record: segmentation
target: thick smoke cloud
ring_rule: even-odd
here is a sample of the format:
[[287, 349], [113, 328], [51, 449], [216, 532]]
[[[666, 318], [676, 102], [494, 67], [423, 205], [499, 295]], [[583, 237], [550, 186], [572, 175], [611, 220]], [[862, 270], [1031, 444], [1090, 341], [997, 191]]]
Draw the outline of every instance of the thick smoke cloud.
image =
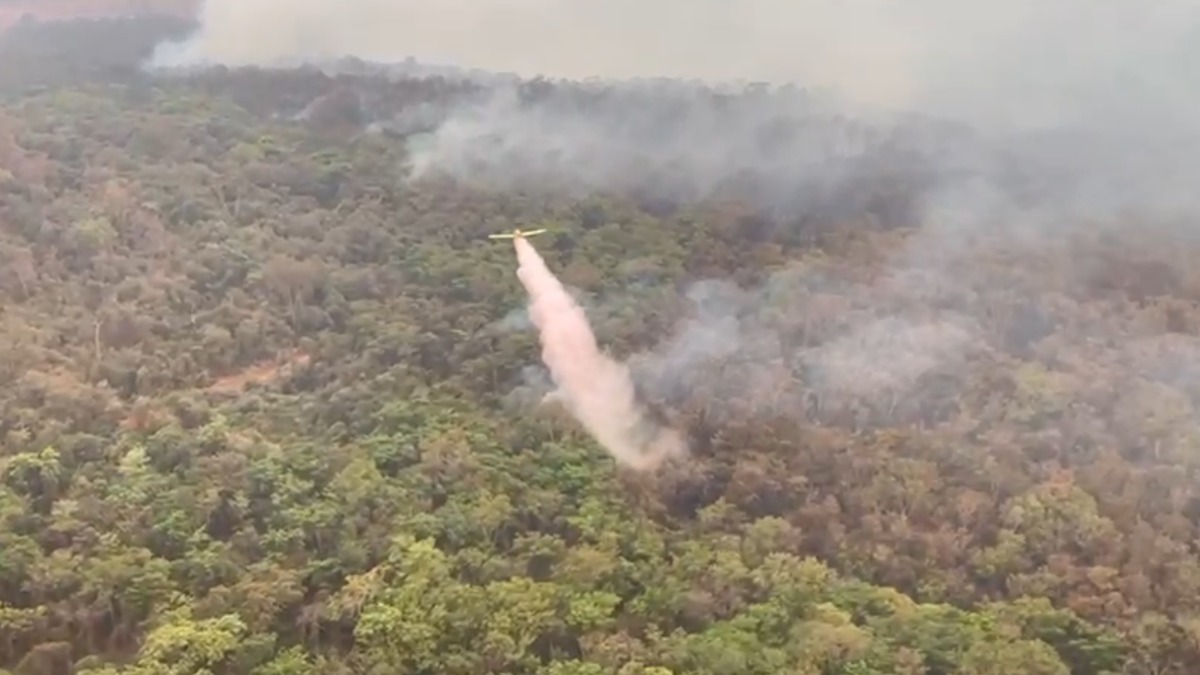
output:
[[597, 191], [634, 192], [680, 203], [708, 198], [732, 191], [781, 211], [814, 210], [818, 202], [847, 207], [855, 198], [838, 190], [850, 175], [870, 172], [862, 160], [874, 157], [885, 139], [865, 124], [849, 120], [818, 100], [798, 92], [721, 101], [699, 89], [654, 84], [592, 91], [570, 88], [549, 90], [533, 98], [506, 87], [477, 103], [458, 107], [430, 136], [412, 147], [412, 176], [443, 173], [495, 189], [535, 189], [585, 194]]

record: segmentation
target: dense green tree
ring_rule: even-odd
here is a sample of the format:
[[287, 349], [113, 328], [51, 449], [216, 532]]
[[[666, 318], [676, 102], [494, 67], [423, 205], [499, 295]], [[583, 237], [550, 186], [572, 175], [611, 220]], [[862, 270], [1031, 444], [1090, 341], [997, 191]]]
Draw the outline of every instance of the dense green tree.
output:
[[[554, 163], [530, 184], [438, 175], [400, 180], [421, 134], [375, 115], [449, 109], [485, 86], [442, 76], [397, 76], [350, 62], [323, 69], [211, 69], [168, 78], [138, 70], [138, 59], [179, 24], [157, 19], [21, 27], [0, 35], [0, 573], [0, 665], [15, 675], [82, 672], [104, 675], [518, 674], [559, 675], [1018, 675], [1182, 675], [1200, 661], [1200, 489], [1197, 485], [1196, 243], [1171, 223], [1045, 228], [1016, 236], [1003, 224], [962, 235], [952, 256], [908, 225], [936, 164], [921, 144], [955, 143], [959, 132], [917, 121], [884, 128], [814, 109], [754, 127], [763, 142], [792, 134], [857, 139], [865, 153], [822, 169], [846, 183], [789, 184], [787, 176], [744, 173], [697, 191], [683, 166], [636, 171], [603, 192], [568, 184], [572, 166]], [[651, 473], [617, 465], [550, 396], [509, 249], [479, 245], [488, 232], [533, 225], [553, 230], [534, 242], [586, 308], [604, 346], [630, 365], [643, 399], [689, 438], [689, 457]], [[762, 112], [796, 92], [642, 89], [534, 81], [516, 88], [521, 105], [618, 113], [627, 126]]]

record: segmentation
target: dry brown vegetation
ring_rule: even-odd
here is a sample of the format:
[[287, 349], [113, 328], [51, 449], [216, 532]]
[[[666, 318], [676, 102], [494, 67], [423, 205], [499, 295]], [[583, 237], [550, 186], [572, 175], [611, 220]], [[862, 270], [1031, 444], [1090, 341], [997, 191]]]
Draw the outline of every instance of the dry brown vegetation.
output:
[[[1192, 266], [1200, 247], [1181, 223], [953, 231], [912, 227], [913, 160], [885, 133], [853, 182], [854, 208], [774, 214], [734, 187], [709, 200], [679, 201], [632, 191], [588, 195], [488, 189], [442, 175], [412, 184], [397, 179], [410, 147], [398, 136], [367, 131], [350, 97], [382, 108], [456, 99], [473, 88], [447, 80], [261, 71], [216, 71], [187, 80], [152, 79], [126, 69], [95, 81], [71, 57], [77, 45], [25, 73], [0, 60], [0, 244], [0, 665], [20, 675], [83, 672], [99, 675], [403, 673], [941, 675], [1186, 675], [1200, 662], [1200, 425], [1200, 278]], [[538, 240], [551, 266], [584, 291], [603, 343], [632, 362], [646, 397], [689, 432], [692, 456], [653, 475], [624, 473], [567, 419], [522, 407], [538, 397], [536, 338], [506, 318], [524, 304], [509, 249], [480, 243], [500, 223], [553, 223], [554, 233]], [[275, 117], [330, 100], [329, 114]], [[127, 47], [98, 40], [89, 53], [122, 55]], [[45, 27], [17, 43], [44, 45], [57, 34]], [[132, 35], [137, 23], [97, 28], [97, 35]], [[591, 96], [561, 84], [558, 96]]]

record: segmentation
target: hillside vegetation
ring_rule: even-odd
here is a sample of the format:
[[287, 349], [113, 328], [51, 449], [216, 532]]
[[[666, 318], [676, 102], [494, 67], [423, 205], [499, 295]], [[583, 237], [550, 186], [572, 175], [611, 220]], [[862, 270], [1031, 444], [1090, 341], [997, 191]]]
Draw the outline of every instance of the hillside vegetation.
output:
[[[903, 137], [880, 135], [875, 164], [859, 166], [849, 199], [806, 212], [760, 209], [753, 184], [689, 202], [631, 189], [588, 194], [488, 186], [432, 173], [416, 183], [402, 180], [414, 138], [370, 128], [367, 108], [439, 103], [472, 95], [476, 86], [435, 77], [220, 70], [169, 81], [140, 74], [126, 55], [170, 27], [149, 22], [79, 26], [22, 29], [0, 41], [0, 591], [0, 668], [18, 675], [333, 675], [340, 673], [603, 675], [1058, 675], [1194, 673], [1200, 658], [1200, 377], [1199, 244], [1174, 225], [1042, 228], [1016, 236], [1002, 224], [945, 241], [910, 222], [921, 181]], [[601, 342], [631, 365], [647, 398], [690, 437], [692, 456], [649, 475], [621, 469], [559, 409], [532, 405], [544, 391], [536, 336], [526, 328], [511, 248], [485, 241], [491, 232], [535, 223], [554, 229], [533, 242], [590, 308]], [[527, 96], [581, 96], [565, 84], [532, 83]], [[698, 349], [732, 342], [703, 328], [736, 326], [736, 349]]]

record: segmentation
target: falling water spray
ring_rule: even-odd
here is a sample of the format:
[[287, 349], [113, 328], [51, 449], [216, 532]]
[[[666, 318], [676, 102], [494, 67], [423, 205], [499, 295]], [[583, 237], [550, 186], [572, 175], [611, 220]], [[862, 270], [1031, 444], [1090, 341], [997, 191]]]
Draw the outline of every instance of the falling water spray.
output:
[[638, 401], [631, 377], [626, 366], [610, 358], [601, 351], [584, 312], [548, 268], [542, 258], [526, 239], [517, 236], [514, 243], [519, 264], [517, 275], [530, 297], [530, 318], [541, 334], [542, 357], [558, 389], [558, 397], [580, 423], [618, 462], [639, 470], [652, 469], [669, 458], [684, 455], [687, 446], [678, 432], [657, 422]]

